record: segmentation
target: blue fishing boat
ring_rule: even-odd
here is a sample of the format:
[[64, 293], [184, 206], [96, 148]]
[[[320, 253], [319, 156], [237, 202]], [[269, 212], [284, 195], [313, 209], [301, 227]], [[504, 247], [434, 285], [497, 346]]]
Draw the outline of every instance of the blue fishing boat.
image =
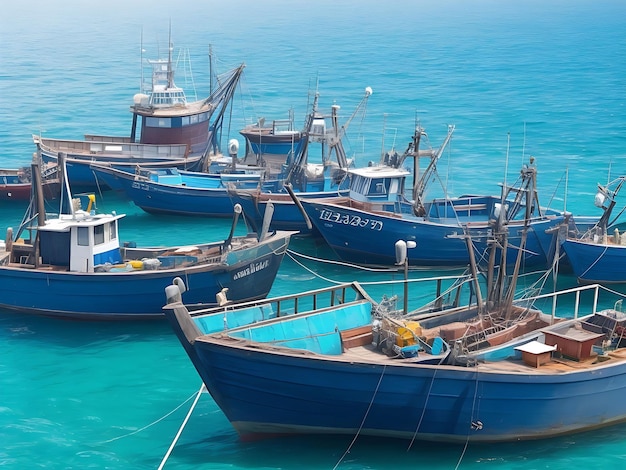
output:
[[303, 131], [295, 129], [293, 113], [291, 111], [289, 119], [277, 119], [268, 124], [264, 118], [260, 118], [255, 124], [248, 125], [239, 132], [245, 138], [245, 159], [254, 161], [258, 164], [262, 164], [267, 168], [269, 173], [273, 175], [281, 172], [287, 158], [293, 159], [293, 156], [299, 153], [304, 142], [305, 135]]
[[286, 186], [303, 197], [316, 199], [325, 198], [346, 197], [349, 192], [348, 168], [353, 164], [347, 157], [342, 141], [350, 123], [358, 114], [363, 113], [369, 97], [372, 93], [371, 87], [366, 87], [364, 96], [350, 117], [340, 126], [338, 116], [339, 106], [333, 104], [330, 114], [323, 114], [318, 109], [319, 93], [315, 98], [302, 133], [302, 143], [295, 153], [288, 157], [281, 174], [276, 178], [266, 180], [258, 188], [250, 189], [235, 187], [230, 190], [232, 203], [241, 204], [246, 220], [254, 230], [260, 229], [267, 213], [271, 214], [271, 230], [294, 230], [304, 234], [310, 234], [313, 229], [303, 216], [301, 211], [290, 196]]
[[[20, 312], [60, 317], [108, 320], [162, 318], [162, 291], [176, 277], [182, 277], [190, 288], [185, 296], [190, 304], [218, 304], [217, 295], [235, 302], [267, 297], [292, 234], [285, 232], [233, 236], [241, 209], [236, 208], [231, 232], [225, 240], [186, 246], [136, 248], [134, 243], [121, 243], [118, 234], [119, 223], [124, 214], [96, 214], [94, 204], [95, 198], [90, 196], [87, 208], [76, 199], [61, 198], [57, 217], [46, 213], [40, 184], [22, 224], [15, 234], [9, 228], [6, 241], [0, 245], [0, 308]], [[33, 176], [39, 172], [33, 164]]]
[[34, 135], [33, 140], [44, 163], [57, 162], [59, 152], [66, 154], [67, 176], [75, 191], [109, 189], [94, 179], [90, 164], [96, 162], [132, 171], [136, 165], [156, 167], [175, 167], [188, 170], [201, 171], [205, 169], [209, 155], [218, 152], [223, 116], [234, 93], [244, 68], [243, 64], [224, 74], [219, 81], [220, 85], [205, 99], [188, 101], [184, 90], [174, 83], [174, 69], [172, 57], [172, 47], [168, 47], [167, 59], [147, 60], [145, 64], [151, 68], [150, 82], [142, 84], [141, 92], [135, 95], [130, 110], [133, 116], [130, 136], [114, 136], [86, 135], [84, 140], [63, 140]]
[[595, 197], [595, 205], [602, 209], [603, 213], [598, 222], [588, 230], [584, 230], [576, 232], [569, 231], [561, 244], [578, 282], [582, 284], [596, 283], [607, 284], [626, 284], [626, 237], [615, 224], [625, 209], [623, 209], [617, 215], [612, 213], [616, 205], [616, 198], [622, 186], [626, 180], [626, 177], [619, 177], [605, 186], [598, 184], [598, 192]]
[[234, 205], [231, 201], [227, 189], [233, 185], [244, 188], [257, 187], [260, 183], [263, 169], [259, 168], [255, 170], [249, 169], [233, 172], [209, 173], [184, 171], [173, 168], [139, 168], [133, 173], [102, 165], [90, 165], [98, 180], [105, 182], [108, 186], [121, 190], [129, 200], [146, 212], [156, 214], [189, 215], [217, 217], [231, 217]]
[[[261, 301], [190, 312], [181, 300], [182, 281], [167, 288], [165, 314], [210, 394], [243, 440], [298, 434], [342, 434], [357, 438], [363, 435], [444, 442], [494, 442], [546, 438], [610, 425], [626, 419], [626, 403], [621, 399], [626, 390], [626, 351], [624, 340], [626, 314], [620, 310], [621, 301], [599, 310], [599, 294], [615, 296], [595, 285], [513, 301], [517, 273], [505, 284], [497, 266], [505, 266], [502, 256], [498, 263], [492, 262], [485, 298], [475, 289], [476, 297], [466, 305], [453, 304], [440, 310], [441, 297], [417, 312], [396, 311], [372, 300], [358, 282]], [[472, 263], [472, 285], [480, 288], [477, 264]], [[549, 314], [534, 305], [543, 300], [554, 308]], [[556, 304], [565, 313], [557, 316]], [[563, 304], [575, 296], [576, 303]]]
[[[564, 212], [540, 206], [537, 198], [536, 169], [533, 157], [521, 170], [517, 181], [512, 185], [502, 185], [501, 195], [466, 195], [455, 198], [445, 197], [425, 201], [426, 184], [436, 172], [436, 163], [455, 129], [451, 127], [443, 144], [436, 152], [419, 153], [419, 136], [424, 132], [418, 128], [413, 137], [414, 144], [399, 158], [392, 156], [379, 165], [349, 170], [351, 183], [349, 197], [325, 201], [321, 199], [313, 200], [298, 197], [309, 220], [338, 256], [346, 262], [370, 265], [393, 265], [395, 261], [394, 241], [403, 240], [416, 244], [408, 253], [409, 264], [415, 266], [465, 266], [470, 262], [462, 235], [470, 232], [479, 260], [485, 261], [494, 221], [503, 217], [508, 222], [504, 226], [508, 233], [507, 245], [520, 246], [522, 226], [530, 220], [528, 238], [522, 263], [526, 267], [545, 267], [554, 257], [556, 243], [555, 232], [549, 230], [558, 226], [564, 219]], [[413, 199], [405, 197], [406, 178], [411, 174], [401, 166], [408, 157], [415, 157]], [[427, 168], [420, 175], [418, 162], [421, 155], [430, 159]], [[508, 264], [516, 259], [514, 250], [509, 250]], [[580, 218], [589, 224], [589, 217]]]

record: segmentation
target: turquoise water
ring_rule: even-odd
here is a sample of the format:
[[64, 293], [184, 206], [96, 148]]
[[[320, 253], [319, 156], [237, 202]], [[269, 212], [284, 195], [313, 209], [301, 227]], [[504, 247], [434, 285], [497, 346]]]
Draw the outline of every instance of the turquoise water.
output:
[[[440, 177], [450, 194], [498, 192], [497, 183], [515, 177], [521, 164], [535, 155], [539, 171], [540, 201], [579, 214], [596, 214], [593, 201], [597, 183], [625, 173], [626, 156], [626, 4], [620, 1], [407, 1], [313, 2], [277, 0], [262, 3], [246, 0], [231, 2], [64, 2], [63, 8], [53, 2], [25, 0], [19, 4], [3, 5], [0, 20], [0, 168], [27, 165], [34, 150], [31, 134], [80, 139], [84, 133], [127, 134], [130, 128], [129, 104], [139, 87], [141, 37], [146, 58], [166, 49], [170, 21], [174, 46], [190, 48], [194, 84], [200, 97], [208, 94], [208, 50], [212, 48], [221, 72], [245, 61], [246, 73], [224, 131], [224, 141], [258, 117], [287, 118], [290, 108], [303, 123], [311, 90], [318, 86], [321, 107], [340, 104], [342, 121], [347, 119], [368, 86], [373, 87], [365, 118], [350, 122], [346, 149], [360, 166], [378, 158], [382, 147], [404, 149], [418, 121], [437, 147], [452, 124], [457, 129], [440, 165]], [[0, 312], [0, 465], [5, 468], [157, 468], [182, 423], [201, 382], [166, 324], [69, 322]], [[242, 443], [210, 397], [204, 393], [164, 468], [290, 469], [480, 468], [517, 469], [623, 468], [626, 464], [625, 425], [548, 441], [490, 446], [460, 446], [421, 444], [366, 438], [294, 438]], [[122, 238], [146, 244], [190, 243], [226, 237], [230, 221], [150, 216], [114, 195], [105, 194], [97, 200], [101, 209], [127, 213], [119, 228]], [[306, 261], [306, 268], [286, 257], [271, 294], [279, 295], [326, 285], [331, 281], [399, 279], [399, 274], [369, 273]], [[26, 207], [21, 204], [1, 204], [0, 229], [17, 226]], [[297, 240], [292, 249], [317, 256], [329, 254], [323, 244]], [[179, 72], [176, 82], [190, 92], [191, 83]], [[398, 287], [388, 287], [388, 294], [400, 293]]]

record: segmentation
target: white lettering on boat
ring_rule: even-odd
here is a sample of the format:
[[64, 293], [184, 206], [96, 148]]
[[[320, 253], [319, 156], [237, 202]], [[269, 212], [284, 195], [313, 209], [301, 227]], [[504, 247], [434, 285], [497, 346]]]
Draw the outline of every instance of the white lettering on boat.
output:
[[341, 214], [340, 212], [324, 209], [320, 213], [319, 219], [321, 220], [362, 228], [369, 228], [370, 230], [381, 231], [383, 227], [383, 223], [381, 220], [364, 218], [358, 215]]
[[150, 190], [150, 186], [144, 183], [138, 182], [133, 182], [131, 186], [133, 189], [137, 189], [145, 191], [149, 191]]
[[233, 276], [233, 280], [237, 280], [250, 275], [267, 268], [270, 264], [270, 260], [266, 258], [266, 260], [255, 263], [251, 263], [248, 267], [239, 271]]

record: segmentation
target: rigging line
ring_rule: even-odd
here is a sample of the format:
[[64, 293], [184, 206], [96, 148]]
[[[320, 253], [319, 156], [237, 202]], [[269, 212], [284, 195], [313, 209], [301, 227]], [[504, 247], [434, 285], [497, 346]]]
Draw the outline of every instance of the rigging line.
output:
[[[510, 148], [510, 132], [507, 132], [507, 143], [505, 161], [504, 181], [503, 186], [504, 184], [504, 188], [506, 188], [507, 180], [508, 167]], [[524, 155], [523, 154], [525, 152], [522, 152], [522, 163], [523, 165], [523, 159]]]
[[100, 199], [104, 199], [103, 197], [102, 190], [99, 183], [98, 177], [95, 171], [92, 170], [92, 174], [94, 177], [98, 191]]
[[367, 267], [343, 262], [318, 258], [314, 257], [288, 249], [288, 252], [293, 255], [308, 259], [314, 261], [326, 263], [330, 264], [334, 264], [347, 267], [350, 267], [367, 271], [378, 272], [398, 272], [398, 269], [384, 268], [371, 268]]
[[[407, 453], [411, 449], [415, 441], [424, 417], [426, 411], [429, 398], [430, 398], [432, 389], [438, 369], [435, 368], [429, 387], [425, 402], [422, 408], [422, 412], [412, 437], [407, 448]], [[439, 366], [444, 362], [445, 357], [440, 359]]]
[[[375, 281], [367, 282], [363, 282], [359, 281], [359, 284], [364, 285], [375, 285], [398, 284], [407, 282], [411, 283], [418, 282], [424, 282], [430, 279], [410, 279], [406, 282], [403, 278], [398, 280]], [[297, 264], [310, 273], [317, 277], [330, 283], [337, 284], [342, 284], [346, 281], [336, 281], [319, 275], [293, 257], [290, 252], [292, 250], [288, 250], [288, 256]], [[447, 292], [453, 289], [449, 288]]]
[[162, 470], [182, 433], [191, 415], [194, 410], [205, 387], [203, 382], [201, 386], [196, 395], [196, 397], [184, 420], [179, 429], [167, 452], [157, 470]]
[[[377, 268], [348, 263], [341, 261], [330, 260], [322, 258], [318, 258], [302, 253], [297, 252], [291, 249], [286, 250], [292, 255], [304, 258], [313, 261], [322, 263], [331, 264], [372, 272], [386, 272], [395, 273], [399, 272], [399, 268]], [[436, 271], [460, 271], [463, 267], [455, 267], [437, 266]], [[419, 272], [435, 270], [430, 267], [414, 267], [409, 267], [410, 272]]]
[[622, 292], [616, 291], [605, 286], [600, 285], [599, 288], [603, 290], [619, 297], [626, 298], [626, 295]]
[[[449, 196], [448, 189], [450, 182], [450, 170], [452, 166], [451, 153], [452, 142], [450, 141], [447, 151], [448, 153], [448, 160], [446, 168], [446, 176], [445, 193], [445, 197], [448, 198]], [[450, 127], [448, 127], [448, 131], [450, 131]]]
[[589, 272], [600, 260], [606, 253], [608, 249], [608, 245], [607, 244], [604, 248], [604, 249], [602, 252], [596, 259], [579, 277], [581, 278]]
[[[561, 184], [566, 177], [567, 173], [567, 169], [566, 168], [566, 172], [562, 175], [560, 179], [557, 183], [555, 187], [554, 191], [550, 199], [549, 199], [546, 207], [551, 207], [552, 203], [555, 199], [557, 194], [556, 194]], [[567, 183], [566, 181], [565, 188], [565, 192], [564, 205], [565, 207], [566, 197], [567, 187]]]
[[470, 420], [470, 426], [468, 427], [468, 431], [463, 449], [456, 466], [455, 465], [455, 470], [457, 470], [461, 464], [469, 444], [469, 434], [471, 430], [471, 423], [472, 425], [475, 409], [478, 390], [478, 382], [479, 384], [478, 375], [478, 363], [476, 366], [476, 375], [475, 390], [474, 397], [472, 405], [472, 410]]
[[120, 439], [125, 438], [143, 431], [156, 424], [173, 414], [175, 412], [192, 399], [197, 393], [197, 391], [183, 402], [165, 415], [149, 424], [141, 428], [134, 431], [105, 441], [101, 441], [100, 444], [104, 444], [113, 442]]
[[349, 454], [363, 428], [364, 425], [378, 391], [386, 370], [387, 365], [385, 364], [379, 378], [377, 385], [362, 421], [352, 441], [344, 453], [339, 460], [332, 469], [335, 470], [340, 465], [345, 458], [347, 454]]
[[288, 252], [289, 257], [297, 264], [308, 272], [314, 275], [314, 276], [324, 280], [332, 284], [341, 284], [341, 282], [335, 281], [327, 278], [318, 274], [297, 260]]

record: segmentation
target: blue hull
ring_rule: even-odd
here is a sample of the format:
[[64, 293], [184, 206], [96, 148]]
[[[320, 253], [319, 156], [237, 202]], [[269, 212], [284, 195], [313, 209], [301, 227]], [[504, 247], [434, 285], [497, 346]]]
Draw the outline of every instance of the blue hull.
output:
[[[395, 244], [397, 240], [415, 241], [417, 246], [407, 251], [409, 264], [415, 266], [462, 266], [470, 263], [466, 244], [463, 238], [463, 227], [454, 220], [450, 222], [434, 222], [408, 214], [401, 217], [369, 212], [339, 205], [303, 200], [302, 204], [310, 220], [331, 247], [342, 260], [354, 263], [376, 265], [392, 265], [396, 263]], [[524, 266], [539, 266], [546, 265], [555, 244], [554, 235], [545, 233], [546, 229], [556, 226], [562, 221], [562, 216], [532, 223], [526, 244]], [[475, 218], [462, 219], [462, 223], [473, 223], [471, 232], [478, 259], [487, 251], [487, 229], [488, 214], [478, 214]], [[514, 222], [511, 227], [519, 226], [519, 230], [515, 229], [509, 230], [509, 243], [513, 248], [520, 245], [522, 222]], [[513, 264], [518, 250], [509, 249], [506, 260]]]
[[264, 434], [298, 433], [353, 434], [358, 432], [370, 435], [443, 441], [479, 441], [488, 442], [543, 438], [626, 420], [626, 403], [622, 398], [626, 390], [626, 364], [594, 370], [555, 375], [528, 372], [523, 374], [503, 373], [483, 373], [471, 368], [458, 368], [447, 366], [424, 366], [414, 367], [352, 363], [329, 358], [295, 357], [198, 341], [193, 346], [203, 370], [203, 378], [214, 399], [243, 438]]
[[175, 269], [122, 272], [80, 273], [39, 270], [0, 266], [0, 308], [27, 313], [74, 318], [103, 319], [126, 319], [163, 318], [162, 307], [165, 302], [163, 294], [165, 287], [171, 284], [174, 277], [181, 277], [189, 290], [182, 296], [190, 304], [206, 303], [215, 305], [217, 293], [227, 286], [229, 300], [240, 301], [263, 298], [269, 293], [289, 241], [289, 237], [280, 237], [253, 247], [229, 253], [226, 263], [215, 263]]
[[[566, 317], [553, 316], [519, 305], [507, 305], [514, 324], [490, 323], [475, 304], [413, 315], [405, 324], [401, 316], [387, 317], [359, 286], [353, 284], [276, 298], [232, 308], [214, 308], [191, 314], [179, 300], [175, 286], [168, 289], [165, 314], [212, 397], [243, 439], [286, 434], [326, 434], [365, 435], [437, 441], [494, 442], [546, 438], [600, 427], [626, 420], [626, 354], [618, 329], [626, 325], [626, 314], [612, 309], [601, 311], [576, 303]], [[564, 296], [586, 292], [598, 299], [599, 289], [582, 288], [555, 293], [554, 305]], [[414, 354], [404, 355], [409, 340], [414, 342]], [[612, 327], [609, 344], [603, 329]], [[592, 313], [576, 317], [579, 308]], [[504, 312], [496, 307], [488, 313], [496, 315]], [[407, 330], [402, 325], [412, 329], [414, 335], [403, 336]], [[495, 324], [505, 328], [494, 331]]]
[[[273, 214], [270, 225], [270, 230], [279, 230], [298, 231], [303, 234], [307, 234], [319, 236], [319, 233], [314, 226], [309, 230], [305, 221], [302, 213], [290, 197], [287, 200], [285, 193], [277, 193], [275, 199], [271, 201], [273, 206]], [[237, 193], [233, 192], [230, 194], [232, 205], [239, 203], [242, 207], [246, 220], [255, 232], [260, 231], [262, 226], [268, 204], [267, 200], [259, 200], [248, 193]], [[301, 197], [312, 199], [347, 196], [349, 190], [336, 191], [308, 193], [296, 193]], [[268, 194], [263, 199], [273, 197]]]
[[[135, 180], [133, 174], [121, 171], [110, 171], [97, 170], [98, 177], [109, 185], [125, 193], [126, 197], [143, 210], [149, 213], [158, 214], [183, 215], [194, 215], [227, 218], [232, 217], [233, 207], [226, 187], [197, 187], [180, 185], [172, 185], [144, 180]], [[210, 184], [217, 185], [221, 181], [213, 182], [208, 178], [202, 183], [206, 186]]]
[[124, 189], [127, 196], [136, 205], [146, 212], [156, 214], [191, 215], [227, 218], [232, 217], [233, 207], [226, 188], [218, 189], [207, 189], [172, 187], [145, 182], [137, 182]]
[[613, 284], [621, 284], [626, 283], [626, 246], [619, 245], [597, 244], [567, 239], [562, 242], [562, 246], [567, 256], [573, 272], [577, 278], [579, 283], [585, 284], [590, 283]]
[[[117, 190], [122, 189], [118, 186], [111, 187], [107, 182], [96, 176], [90, 166], [95, 161], [69, 154], [66, 161], [67, 178], [73, 190], [77, 192], [84, 191], [91, 191], [103, 189], [113, 189]], [[200, 168], [200, 156], [190, 159], [185, 165], [177, 165], [173, 162], [165, 160], [143, 161], [139, 161], [129, 158], [122, 157], [118, 158], [108, 158], [100, 163], [109, 164], [114, 168], [121, 170], [126, 170], [133, 172], [136, 165], [140, 164], [146, 166], [176, 167], [182, 169], [194, 171]], [[57, 157], [41, 152], [43, 163], [57, 163]]]

